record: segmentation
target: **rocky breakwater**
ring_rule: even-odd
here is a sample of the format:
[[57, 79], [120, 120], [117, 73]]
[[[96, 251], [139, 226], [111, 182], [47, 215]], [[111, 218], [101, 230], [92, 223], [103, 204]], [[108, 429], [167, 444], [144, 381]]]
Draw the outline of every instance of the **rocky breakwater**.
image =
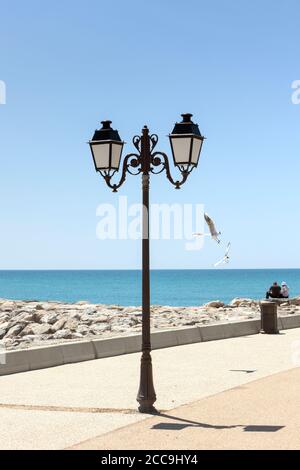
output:
[[[20, 301], [0, 299], [0, 348], [13, 349], [28, 348], [34, 346], [99, 337], [103, 338], [137, 333], [141, 331], [142, 316], [140, 307], [128, 307], [113, 305], [92, 304], [83, 301], [75, 303], [24, 301]], [[151, 319], [152, 329], [167, 329], [195, 325], [203, 325], [221, 322], [232, 322], [260, 318], [259, 302], [249, 299], [235, 299], [228, 306], [219, 301], [213, 301], [201, 306], [188, 307], [152, 306], [151, 311]], [[300, 313], [300, 297], [291, 299], [290, 304], [283, 304], [279, 306], [279, 315]]]

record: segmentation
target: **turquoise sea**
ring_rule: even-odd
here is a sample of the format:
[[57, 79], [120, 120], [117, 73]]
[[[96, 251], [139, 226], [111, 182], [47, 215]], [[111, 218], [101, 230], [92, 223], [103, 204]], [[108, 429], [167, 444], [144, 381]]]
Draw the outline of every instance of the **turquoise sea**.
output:
[[[10, 271], [0, 271], [0, 298], [4, 298], [24, 300], [51, 300], [71, 302], [82, 300], [87, 300], [93, 303], [128, 305], [141, 305], [141, 272], [137, 270], [123, 270], [49, 271]], [[300, 295], [300, 269], [293, 269], [235, 270], [226, 269], [222, 270], [152, 270], [151, 275], [151, 304], [180, 306], [199, 305], [212, 300], [219, 300], [228, 302], [235, 297], [248, 297], [256, 299], [261, 299], [273, 281], [286, 281], [290, 287], [292, 296]]]

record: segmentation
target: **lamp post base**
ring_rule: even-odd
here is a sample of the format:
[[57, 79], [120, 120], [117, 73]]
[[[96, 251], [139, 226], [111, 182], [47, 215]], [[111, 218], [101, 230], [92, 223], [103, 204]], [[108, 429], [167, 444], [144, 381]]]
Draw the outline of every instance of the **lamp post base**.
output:
[[156, 415], [160, 413], [159, 412], [154, 406], [142, 404], [138, 407], [138, 411], [141, 413], [148, 414]]
[[141, 363], [140, 380], [139, 392], [138, 390], [137, 400], [140, 406], [138, 407], [139, 412], [144, 413], [155, 414], [158, 412], [153, 405], [156, 400], [156, 396], [153, 383], [152, 364], [151, 356], [150, 351], [146, 351], [142, 353]]

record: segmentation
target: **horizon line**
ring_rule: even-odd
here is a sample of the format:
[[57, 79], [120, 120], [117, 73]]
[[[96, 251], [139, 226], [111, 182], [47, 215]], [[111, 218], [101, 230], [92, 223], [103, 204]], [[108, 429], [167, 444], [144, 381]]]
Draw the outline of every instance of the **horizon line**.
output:
[[[96, 272], [101, 271], [142, 271], [142, 268], [105, 268], [101, 269], [97, 268], [0, 268], [0, 272], [5, 272], [9, 271], [13, 272], [20, 271], [36, 272], [57, 271], [78, 271], [76, 272], [84, 271], [82, 272], [92, 271]], [[219, 269], [213, 268], [153, 268], [149, 271], [224, 271], [247, 270], [300, 270], [300, 268], [294, 267], [293, 268], [287, 267], [282, 267], [250, 268], [217, 268]]]

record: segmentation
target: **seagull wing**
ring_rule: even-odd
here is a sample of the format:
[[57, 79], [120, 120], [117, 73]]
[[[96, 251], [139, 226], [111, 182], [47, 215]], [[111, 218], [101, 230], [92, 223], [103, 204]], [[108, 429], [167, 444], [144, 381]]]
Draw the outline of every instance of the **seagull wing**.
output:
[[204, 213], [204, 217], [207, 224], [212, 238], [218, 242], [219, 244], [220, 242], [220, 240], [217, 236], [221, 234], [217, 232], [215, 225], [213, 221], [208, 215], [207, 213]]
[[209, 233], [193, 233], [192, 236], [195, 237], [205, 237], [209, 236], [210, 238], [211, 234]]
[[225, 263], [226, 261], [226, 257], [222, 258], [221, 260], [214, 264], [214, 267], [216, 267], [220, 265], [221, 264]]
[[229, 242], [227, 246], [226, 253], [225, 252], [225, 257], [228, 256], [231, 246], [231, 242]]
[[209, 229], [212, 236], [218, 235], [216, 230], [215, 225], [212, 219], [211, 219], [205, 212], [204, 217]]

